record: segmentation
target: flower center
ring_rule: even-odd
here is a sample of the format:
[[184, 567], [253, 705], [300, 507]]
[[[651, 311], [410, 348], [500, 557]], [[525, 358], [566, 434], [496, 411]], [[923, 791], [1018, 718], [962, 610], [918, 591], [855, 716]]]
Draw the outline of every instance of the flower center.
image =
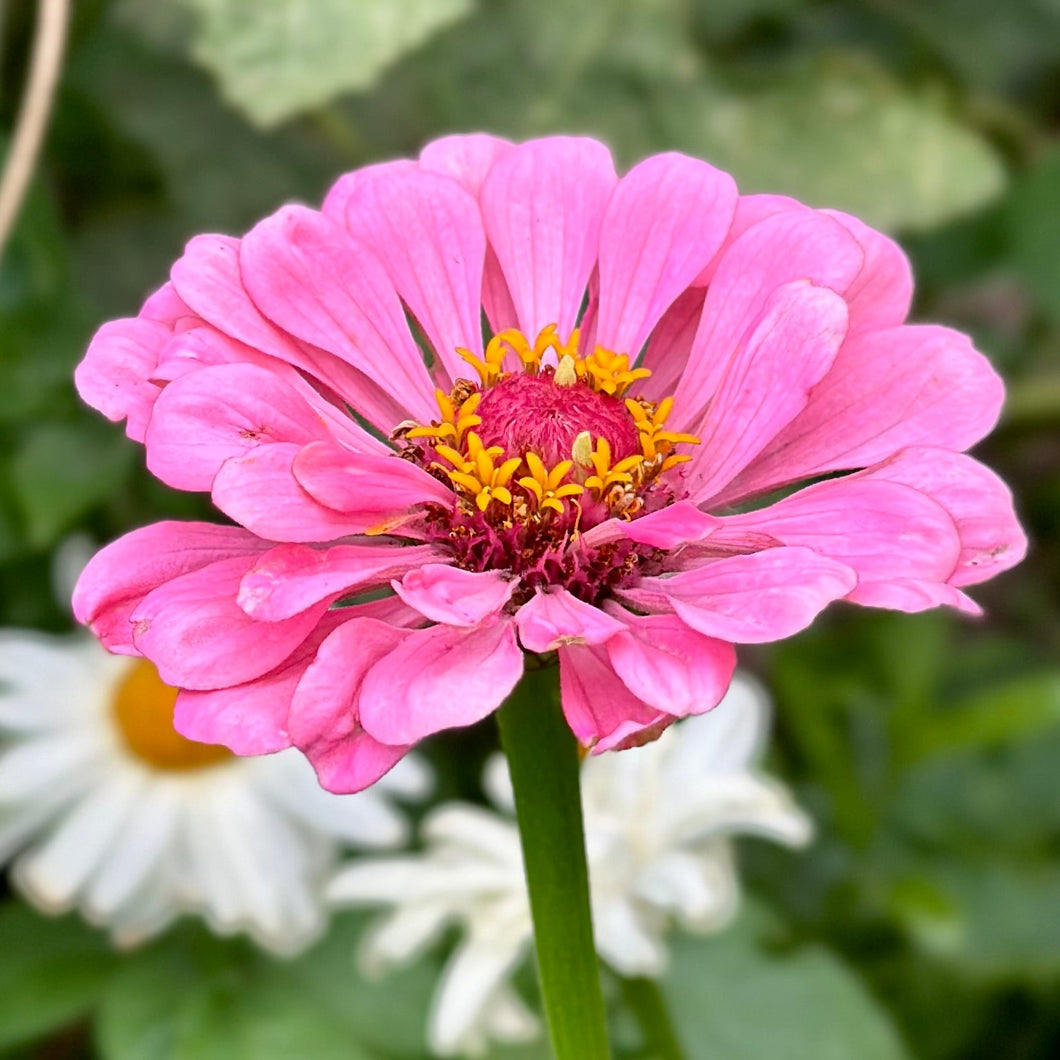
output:
[[449, 545], [456, 564], [470, 570], [505, 569], [520, 577], [528, 592], [544, 584], [561, 584], [583, 598], [595, 600], [610, 585], [632, 576], [643, 551], [626, 541], [591, 550], [577, 548], [582, 532], [610, 517], [629, 519], [672, 503], [676, 494], [666, 472], [690, 457], [675, 451], [676, 446], [699, 444], [695, 436], [668, 431], [665, 424], [674, 403], [671, 397], [657, 403], [627, 393], [651, 372], [629, 366], [629, 356], [598, 347], [588, 356], [581, 356], [577, 329], [565, 344], [551, 324], [531, 344], [521, 332], [507, 329], [492, 338], [481, 358], [464, 349], [459, 351], [479, 379], [459, 379], [450, 393], [436, 392], [440, 416], [429, 425], [403, 424], [392, 435], [403, 454], [452, 487], [458, 498], [456, 511], [428, 511], [433, 536]]
[[613, 458], [619, 460], [640, 453], [640, 440], [633, 420], [622, 400], [594, 390], [581, 380], [565, 385], [557, 384], [554, 371], [536, 375], [517, 373], [503, 378], [484, 393], [477, 407], [477, 414], [481, 422], [475, 430], [485, 447], [499, 446], [506, 454], [535, 453], [549, 468], [571, 458], [576, 439], [586, 430], [592, 438], [603, 438], [608, 442]]
[[137, 659], [117, 690], [112, 706], [115, 719], [126, 746], [136, 757], [157, 769], [168, 771], [185, 771], [210, 766], [232, 757], [228, 748], [195, 742], [185, 738], [173, 729], [173, 712], [178, 690], [163, 683], [154, 666], [145, 659]]

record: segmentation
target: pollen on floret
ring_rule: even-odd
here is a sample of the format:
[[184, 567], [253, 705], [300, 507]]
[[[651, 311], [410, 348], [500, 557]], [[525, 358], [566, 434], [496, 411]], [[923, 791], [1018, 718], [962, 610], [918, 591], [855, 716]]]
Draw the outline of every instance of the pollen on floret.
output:
[[608, 517], [633, 518], [640, 512], [660, 508], [674, 499], [666, 473], [689, 457], [675, 448], [699, 443], [695, 436], [666, 429], [674, 399], [653, 403], [633, 391], [651, 372], [631, 364], [629, 355], [597, 347], [583, 357], [577, 328], [564, 342], [555, 325], [548, 325], [532, 342], [518, 330], [508, 329], [493, 335], [481, 357], [465, 349], [458, 350], [477, 378], [458, 380], [451, 392], [436, 391], [439, 416], [428, 424], [403, 424], [393, 433], [404, 454], [451, 487], [457, 499], [453, 511], [436, 510], [428, 521], [433, 534], [451, 548], [455, 564], [476, 570], [501, 568], [522, 573], [524, 583], [579, 585], [586, 599], [594, 594], [587, 586], [628, 576], [638, 564], [638, 549], [630, 544], [592, 556], [577, 556], [579, 535]]

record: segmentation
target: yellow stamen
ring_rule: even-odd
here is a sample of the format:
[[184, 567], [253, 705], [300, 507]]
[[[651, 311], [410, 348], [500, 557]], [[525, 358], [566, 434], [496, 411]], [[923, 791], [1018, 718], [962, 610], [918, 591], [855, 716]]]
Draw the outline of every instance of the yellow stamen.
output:
[[478, 390], [465, 399], [457, 409], [450, 396], [437, 389], [434, 394], [441, 413], [441, 419], [428, 426], [416, 427], [406, 432], [407, 438], [426, 438], [435, 440], [450, 439], [458, 445], [462, 443], [464, 436], [468, 430], [481, 424], [481, 418], [475, 414], [482, 395]]
[[593, 451], [592, 438], [589, 431], [582, 431], [576, 437], [572, 445], [571, 454], [575, 463], [584, 468], [592, 467], [593, 461]]
[[573, 466], [573, 460], [560, 461], [550, 472], [534, 452], [527, 452], [525, 460], [531, 475], [518, 479], [518, 483], [532, 495], [539, 510], [552, 510], [562, 515], [564, 508], [564, 499], [582, 494], [584, 487], [574, 483], [561, 484]]

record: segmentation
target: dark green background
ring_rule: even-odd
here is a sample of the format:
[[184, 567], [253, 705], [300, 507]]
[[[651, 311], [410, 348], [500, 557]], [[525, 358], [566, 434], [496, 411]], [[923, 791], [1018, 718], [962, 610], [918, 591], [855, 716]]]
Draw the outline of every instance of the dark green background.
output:
[[[674, 147], [732, 169], [744, 189], [790, 192], [816, 205], [847, 207], [897, 235], [912, 255], [919, 285], [915, 316], [967, 329], [1008, 380], [1010, 398], [1002, 425], [976, 452], [1012, 484], [1033, 545], [1026, 564], [974, 593], [989, 613], [980, 623], [946, 614], [903, 616], [837, 607], [802, 637], [744, 654], [779, 701], [771, 761], [819, 823], [819, 840], [802, 855], [747, 841], [741, 850], [750, 906], [733, 931], [712, 941], [675, 940], [673, 972], [664, 986], [690, 1058], [1029, 1060], [1060, 1056], [1060, 538], [1060, 0], [641, 0], [573, 4], [552, 0], [481, 0], [404, 55], [346, 53], [299, 66], [297, 50], [261, 97], [248, 89], [239, 42], [257, 38], [266, 71], [290, 41], [270, 39], [258, 5], [241, 0], [78, 0], [63, 80], [41, 166], [0, 270], [0, 624], [63, 630], [70, 623], [48, 587], [52, 549], [77, 529], [101, 541], [158, 517], [209, 516], [200, 498], [169, 492], [144, 473], [142, 450], [77, 401], [69, 378], [90, 334], [107, 317], [133, 314], [195, 232], [239, 232], [289, 198], [315, 203], [337, 173], [380, 158], [410, 154], [440, 132], [482, 129], [517, 137], [563, 130], [602, 136], [623, 163]], [[209, 1057], [418, 1058], [434, 962], [375, 986], [356, 980], [351, 957], [360, 921], [345, 917], [316, 952], [281, 965], [187, 925], [139, 954], [119, 958], [76, 921], [42, 921], [11, 898], [0, 903], [0, 1052], [14, 1056], [189, 1060]], [[25, 72], [34, 4], [5, 4], [0, 25], [0, 138], [10, 131]], [[496, 738], [489, 724], [431, 745], [443, 793], [475, 797], [478, 766]], [[313, 8], [326, 43], [378, 1], [276, 0]], [[637, 1056], [637, 1036], [608, 983], [620, 1055]], [[336, 74], [348, 93], [318, 80]]]

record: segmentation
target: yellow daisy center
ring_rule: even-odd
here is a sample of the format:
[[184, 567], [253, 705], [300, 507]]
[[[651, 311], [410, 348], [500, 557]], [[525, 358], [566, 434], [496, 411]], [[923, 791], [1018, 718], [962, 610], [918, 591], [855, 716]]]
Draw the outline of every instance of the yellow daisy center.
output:
[[173, 728], [173, 712], [178, 690], [163, 683], [154, 666], [144, 658], [134, 661], [118, 687], [112, 703], [113, 714], [126, 747], [133, 755], [154, 768], [165, 771], [187, 771], [214, 765], [234, 756], [227, 748], [190, 741]]

